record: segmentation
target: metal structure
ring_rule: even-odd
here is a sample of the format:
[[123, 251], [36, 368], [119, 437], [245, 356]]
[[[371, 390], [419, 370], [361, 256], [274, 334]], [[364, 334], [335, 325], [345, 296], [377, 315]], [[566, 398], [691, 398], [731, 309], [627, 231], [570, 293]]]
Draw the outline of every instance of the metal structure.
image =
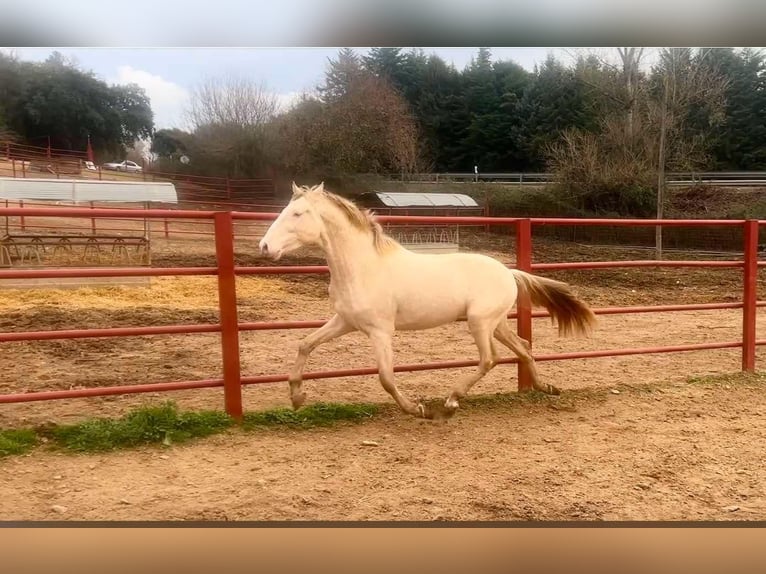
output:
[[359, 204], [375, 209], [386, 208], [390, 210], [397, 209], [426, 209], [430, 211], [440, 210], [451, 211], [455, 215], [468, 209], [472, 209], [481, 213], [481, 209], [477, 202], [470, 196], [465, 194], [449, 193], [394, 192], [368, 192], [359, 195], [357, 200]]
[[[0, 267], [16, 266], [117, 265], [148, 265], [150, 261], [150, 231], [147, 218], [143, 220], [141, 229], [120, 229], [121, 233], [96, 229], [95, 219], [91, 217], [91, 229], [74, 229], [47, 225], [41, 230], [33, 231], [27, 228], [24, 217], [20, 218], [18, 229], [11, 229], [10, 218], [5, 216], [5, 232], [0, 238]], [[142, 204], [148, 208], [151, 203], [177, 204], [178, 200], [174, 184], [167, 182], [111, 181], [31, 178], [23, 179], [0, 177], [0, 199], [17, 202], [21, 208], [25, 201], [36, 201], [43, 205], [79, 204], [86, 203], [93, 207], [96, 203]]]
[[[480, 206], [476, 200], [469, 195], [453, 193], [386, 192], [369, 192], [358, 195], [356, 202], [360, 205], [370, 209], [377, 215], [403, 215], [452, 216], [487, 215], [487, 205]], [[430, 224], [431, 225], [383, 224], [386, 232], [411, 250], [419, 252], [459, 252], [460, 232], [460, 225]]]
[[[614, 349], [537, 355], [536, 361], [546, 361], [735, 348], [742, 348], [742, 370], [754, 371], [757, 345], [766, 345], [766, 340], [756, 340], [756, 310], [766, 304], [757, 300], [757, 272], [766, 262], [758, 262], [758, 230], [766, 221], [748, 220], [664, 220], [534, 219], [467, 217], [381, 216], [383, 223], [419, 224], [483, 225], [504, 226], [515, 229], [518, 268], [529, 271], [639, 267], [683, 267], [740, 269], [743, 275], [742, 302], [597, 308], [593, 312], [600, 315], [723, 309], [742, 309], [742, 340], [650, 347]], [[223, 377], [214, 379], [10, 394], [0, 395], [0, 404], [216, 387], [223, 387], [225, 411], [235, 418], [242, 417], [242, 385], [287, 382], [287, 374], [245, 376], [240, 371], [239, 331], [318, 328], [323, 321], [237, 322], [236, 277], [250, 275], [307, 274], [328, 273], [326, 266], [238, 267], [234, 261], [234, 234], [236, 221], [272, 221], [276, 215], [271, 213], [159, 210], [133, 210], [130, 215], [135, 218], [166, 218], [180, 220], [210, 220], [214, 224], [217, 267], [144, 268], [0, 269], [0, 278], [189, 276], [194, 275], [217, 276], [218, 282], [220, 320], [213, 324], [0, 333], [0, 343], [43, 340], [201, 333], [220, 333], [223, 356]], [[624, 226], [711, 226], [738, 227], [744, 231], [743, 259], [707, 261], [622, 261], [533, 263], [532, 232], [534, 226], [574, 225], [595, 226], [606, 224]], [[125, 210], [114, 209], [40, 208], [0, 208], [0, 216], [57, 217], [74, 217], [125, 218]], [[548, 316], [545, 312], [532, 312], [528, 300], [520, 298], [516, 314], [519, 335], [533, 342], [532, 318]], [[470, 367], [478, 364], [475, 359], [420, 364], [398, 365], [394, 371], [401, 372]], [[305, 373], [305, 380], [376, 374], [376, 367]], [[519, 364], [518, 388], [525, 391], [531, 388], [529, 373]], [[501, 364], [518, 363], [515, 358], [503, 358]]]
[[29, 200], [65, 202], [75, 204], [93, 201], [143, 204], [153, 202], [168, 204], [177, 204], [178, 200], [175, 186], [169, 182], [117, 181], [105, 181], [82, 179], [61, 179], [0, 177], [0, 199], [9, 200]]

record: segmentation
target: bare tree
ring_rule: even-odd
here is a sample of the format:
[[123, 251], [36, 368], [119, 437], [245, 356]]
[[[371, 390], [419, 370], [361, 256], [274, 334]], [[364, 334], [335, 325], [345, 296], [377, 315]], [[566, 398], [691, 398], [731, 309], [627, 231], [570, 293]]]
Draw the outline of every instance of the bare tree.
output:
[[278, 101], [276, 95], [268, 91], [264, 85], [240, 76], [226, 75], [207, 79], [192, 91], [190, 105], [187, 111], [189, 121], [193, 129], [195, 145], [195, 165], [208, 165], [212, 171], [223, 172], [235, 177], [255, 177], [271, 162], [271, 152], [269, 123], [275, 118], [278, 110]]
[[[653, 116], [658, 130], [657, 161], [657, 219], [663, 219], [666, 196], [666, 170], [668, 166], [690, 168], [704, 150], [699, 134], [690, 138], [684, 129], [690, 113], [693, 107], [707, 109], [711, 126], [722, 121], [727, 81], [715, 68], [709, 65], [707, 57], [711, 50], [702, 50], [695, 55], [690, 48], [664, 48], [660, 54], [660, 61], [655, 70], [658, 83], [648, 102], [649, 113]], [[662, 227], [657, 225], [655, 235], [656, 258], [661, 259], [663, 254]], [[668, 149], [674, 149], [676, 153], [670, 154]]]
[[617, 48], [618, 53], [622, 62], [622, 73], [627, 101], [626, 102], [626, 137], [629, 142], [633, 142], [635, 117], [638, 103], [638, 98], [640, 65], [644, 50], [643, 48]]
[[[625, 129], [627, 141], [631, 141], [635, 133], [635, 120], [640, 105], [643, 75], [640, 69], [646, 53], [645, 48], [625, 47], [616, 48], [617, 58], [609, 57], [609, 53], [602, 50], [592, 50], [584, 54], [569, 54], [576, 58], [578, 72], [577, 76], [580, 81], [594, 90], [601, 96], [612, 103], [618, 112], [624, 110], [625, 124]], [[583, 65], [589, 62], [597, 62], [597, 70], [593, 66]]]
[[192, 91], [189, 113], [190, 122], [195, 129], [202, 126], [211, 125], [234, 126], [242, 128], [262, 127], [276, 115], [279, 106], [276, 95], [268, 91], [264, 85], [240, 76], [229, 75], [220, 77], [208, 78]]
[[[594, 133], [572, 131], [566, 133], [550, 151], [551, 167], [573, 195], [580, 198], [582, 207], [593, 209], [607, 209], [630, 205], [642, 209], [654, 195], [656, 218], [663, 218], [666, 199], [666, 169], [692, 170], [704, 165], [708, 159], [706, 135], [723, 119], [724, 100], [726, 81], [709, 62], [709, 50], [695, 51], [689, 48], [670, 48], [659, 50], [659, 58], [650, 76], [643, 72], [641, 64], [647, 53], [641, 48], [617, 48], [618, 60], [609, 59], [598, 53], [592, 53], [586, 59], [579, 55], [577, 69], [580, 80], [598, 92], [609, 105], [604, 107], [604, 116], [599, 130]], [[656, 257], [662, 259], [662, 227], [656, 226]], [[690, 119], [694, 116], [706, 116], [707, 125], [691, 125]], [[591, 59], [599, 65], [586, 65]], [[656, 183], [656, 195], [650, 190]]]
[[420, 168], [420, 137], [415, 119], [402, 95], [385, 80], [360, 69], [352, 75], [344, 77], [343, 92], [338, 91], [331, 100], [307, 98], [278, 120], [279, 153], [291, 170], [330, 174], [375, 173], [395, 171], [410, 174]]

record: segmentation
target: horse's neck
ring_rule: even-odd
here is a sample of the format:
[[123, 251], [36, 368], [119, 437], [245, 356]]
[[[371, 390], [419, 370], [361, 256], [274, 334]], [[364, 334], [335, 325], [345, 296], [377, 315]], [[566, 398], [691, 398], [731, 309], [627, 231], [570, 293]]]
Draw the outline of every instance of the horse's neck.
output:
[[351, 229], [329, 231], [323, 239], [323, 247], [330, 271], [335, 294], [342, 295], [356, 291], [356, 287], [364, 285], [369, 278], [370, 273], [374, 270], [378, 262], [379, 255], [373, 246], [371, 238], [367, 234]]

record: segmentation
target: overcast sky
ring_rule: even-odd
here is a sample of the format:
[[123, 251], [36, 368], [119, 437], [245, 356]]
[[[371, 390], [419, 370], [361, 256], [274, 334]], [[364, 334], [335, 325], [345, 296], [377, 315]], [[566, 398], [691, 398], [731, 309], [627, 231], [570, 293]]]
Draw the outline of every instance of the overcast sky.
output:
[[[310, 90], [322, 80], [328, 58], [337, 55], [337, 48], [145, 48], [137, 49], [115, 48], [57, 48], [65, 55], [74, 58], [81, 68], [93, 71], [97, 76], [111, 84], [136, 83], [144, 88], [151, 100], [157, 128], [182, 127], [190, 89], [207, 77], [230, 73], [241, 75], [263, 83], [285, 103], [305, 90]], [[493, 60], [513, 60], [530, 71], [552, 52], [563, 61], [571, 61], [574, 51], [555, 48], [491, 48]], [[435, 52], [461, 70], [477, 52], [476, 48], [425, 48], [426, 53]], [[21, 59], [40, 61], [48, 57], [55, 48], [20, 48], [14, 50]], [[367, 52], [367, 48], [358, 48], [359, 53]]]

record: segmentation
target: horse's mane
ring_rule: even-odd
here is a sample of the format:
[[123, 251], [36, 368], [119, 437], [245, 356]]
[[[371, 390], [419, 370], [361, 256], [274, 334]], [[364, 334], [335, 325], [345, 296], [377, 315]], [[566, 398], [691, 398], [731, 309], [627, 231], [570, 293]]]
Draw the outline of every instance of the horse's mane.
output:
[[381, 225], [373, 219], [374, 217], [368, 209], [362, 210], [351, 201], [347, 199], [322, 189], [312, 188], [301, 186], [301, 189], [309, 193], [310, 196], [319, 197], [325, 200], [337, 209], [352, 226], [359, 230], [371, 233], [374, 247], [379, 253], [383, 253], [398, 245], [397, 241], [385, 233]]

